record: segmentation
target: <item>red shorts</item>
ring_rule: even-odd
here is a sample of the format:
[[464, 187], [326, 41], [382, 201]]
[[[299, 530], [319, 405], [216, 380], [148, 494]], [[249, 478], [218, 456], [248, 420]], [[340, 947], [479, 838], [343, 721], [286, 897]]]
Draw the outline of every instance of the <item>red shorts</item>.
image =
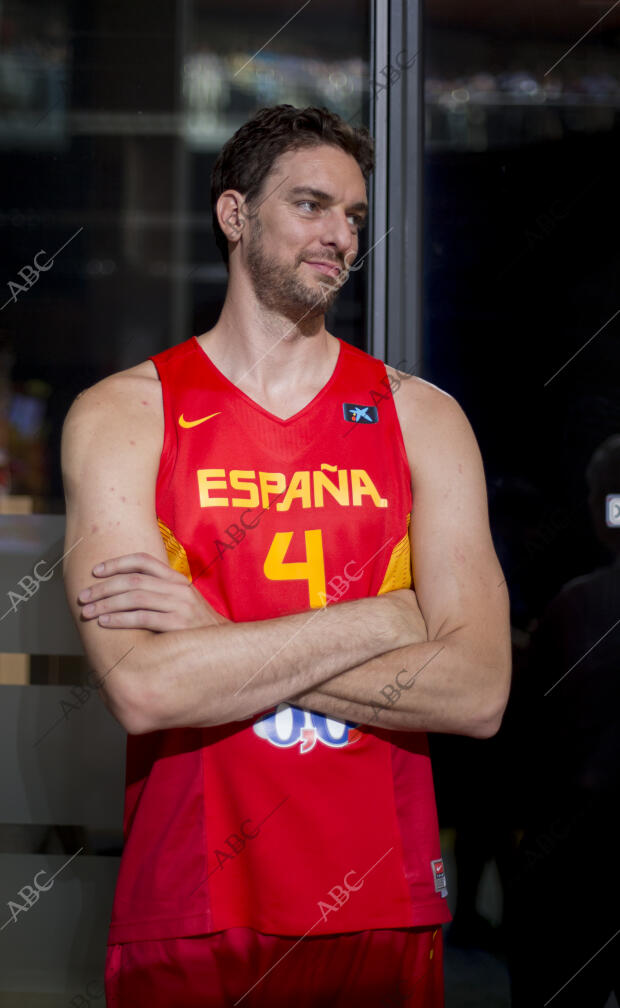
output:
[[382, 929], [299, 938], [263, 934], [243, 926], [207, 935], [123, 943], [108, 946], [105, 970], [106, 1008], [232, 1008], [238, 1004], [243, 1008], [357, 1008], [444, 1008], [442, 929], [440, 925], [433, 927]]

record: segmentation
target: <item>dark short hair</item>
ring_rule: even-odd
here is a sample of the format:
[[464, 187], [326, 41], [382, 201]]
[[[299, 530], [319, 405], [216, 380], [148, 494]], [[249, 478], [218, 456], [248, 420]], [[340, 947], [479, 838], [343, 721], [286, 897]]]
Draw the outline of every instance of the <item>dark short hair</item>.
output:
[[263, 182], [278, 157], [288, 151], [325, 144], [339, 147], [356, 159], [366, 182], [374, 168], [374, 143], [366, 127], [353, 127], [336, 114], [323, 107], [308, 107], [300, 109], [286, 103], [261, 109], [235, 132], [220, 151], [213, 168], [211, 178], [211, 199], [213, 230], [217, 246], [228, 269], [228, 242], [218, 222], [215, 207], [220, 195], [227, 189], [235, 189], [243, 194], [249, 205], [260, 192]]

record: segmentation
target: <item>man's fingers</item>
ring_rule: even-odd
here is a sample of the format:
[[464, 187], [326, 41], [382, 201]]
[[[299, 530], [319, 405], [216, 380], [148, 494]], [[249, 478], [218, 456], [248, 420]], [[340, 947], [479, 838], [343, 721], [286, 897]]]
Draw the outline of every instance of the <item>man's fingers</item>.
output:
[[133, 572], [153, 575], [175, 581], [179, 583], [183, 581], [187, 583], [187, 577], [159, 559], [148, 553], [133, 553], [114, 558], [110, 558], [96, 565], [92, 570], [93, 575], [99, 578], [121, 573], [128, 573]]
[[[77, 599], [80, 604], [96, 602], [102, 599], [111, 597], [127, 591], [148, 591], [164, 595], [168, 595], [177, 589], [176, 583], [173, 585], [151, 575], [136, 574], [122, 575], [109, 576], [103, 581], [91, 585], [79, 592]], [[184, 578], [186, 586], [189, 583]]]
[[162, 564], [162, 569], [156, 573], [140, 573], [131, 568], [128, 573], [114, 573], [110, 571], [97, 582], [91, 584], [80, 590], [77, 597], [79, 603], [90, 601], [105, 597], [126, 589], [143, 587], [151, 590], [168, 591], [172, 590], [172, 586], [187, 586], [191, 583], [184, 575]]
[[117, 612], [99, 615], [99, 623], [106, 628], [139, 628], [162, 632], [179, 628], [173, 614], [148, 610], [137, 610], [125, 612]]
[[170, 598], [170, 592], [166, 593], [153, 591], [137, 590], [125, 591], [106, 598], [102, 598], [94, 602], [90, 602], [82, 608], [81, 614], [86, 618], [91, 619], [104, 613], [142, 609], [158, 612], [171, 612], [174, 607]]

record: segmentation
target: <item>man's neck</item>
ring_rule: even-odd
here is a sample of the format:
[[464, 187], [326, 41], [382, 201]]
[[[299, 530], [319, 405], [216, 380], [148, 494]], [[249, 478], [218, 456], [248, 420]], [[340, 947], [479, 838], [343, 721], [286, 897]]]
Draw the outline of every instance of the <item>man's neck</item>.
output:
[[303, 399], [305, 393], [314, 390], [313, 395], [327, 382], [335, 366], [339, 350], [339, 341], [324, 328], [324, 316], [315, 317], [310, 325], [301, 329], [286, 318], [269, 313], [269, 318], [262, 313], [252, 320], [224, 310], [215, 326], [198, 337], [198, 341], [213, 363], [231, 382], [255, 399], [267, 398], [277, 403], [296, 389]]

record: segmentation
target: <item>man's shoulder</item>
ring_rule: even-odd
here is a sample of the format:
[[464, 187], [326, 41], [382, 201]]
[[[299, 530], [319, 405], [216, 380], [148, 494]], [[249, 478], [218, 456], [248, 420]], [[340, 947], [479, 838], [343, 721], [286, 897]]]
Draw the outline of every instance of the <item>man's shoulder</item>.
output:
[[163, 410], [161, 386], [156, 368], [152, 361], [147, 359], [134, 366], [114, 373], [101, 379], [80, 392], [74, 400], [67, 415], [65, 422], [75, 420], [83, 423], [89, 419], [96, 420], [104, 419], [112, 424], [140, 423], [143, 419], [148, 424], [163, 422]]
[[128, 482], [145, 477], [150, 480], [157, 467], [164, 442], [164, 417], [161, 390], [155, 367], [148, 360], [136, 366], [109, 375], [80, 392], [71, 405], [65, 417], [61, 439], [61, 464], [65, 486], [77, 493], [84, 481], [93, 480], [93, 473], [123, 471]]
[[385, 366], [398, 416], [401, 424], [413, 425], [419, 430], [422, 425], [431, 425], [447, 421], [451, 415], [456, 416], [462, 413], [461, 407], [453, 396], [433, 383], [416, 375], [410, 370], [402, 370], [386, 363]]

